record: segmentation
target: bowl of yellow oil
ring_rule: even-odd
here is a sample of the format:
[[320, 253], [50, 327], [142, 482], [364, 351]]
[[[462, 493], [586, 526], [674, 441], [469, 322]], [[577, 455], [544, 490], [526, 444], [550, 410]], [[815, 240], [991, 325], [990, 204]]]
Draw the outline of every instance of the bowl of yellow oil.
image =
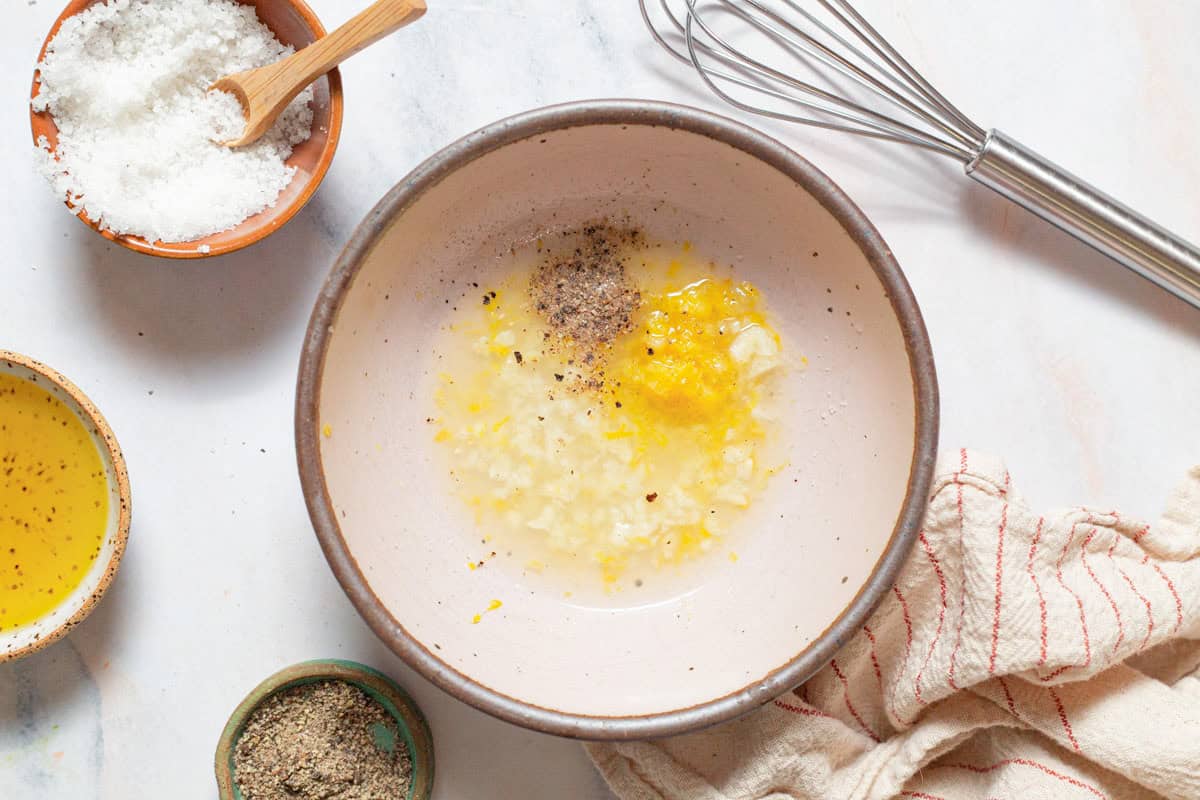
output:
[[0, 350], [0, 662], [21, 658], [62, 638], [94, 609], [113, 580], [124, 550], [130, 525], [130, 490], [125, 464], [114, 434], [97, 408], [73, 383], [48, 366], [16, 353]]

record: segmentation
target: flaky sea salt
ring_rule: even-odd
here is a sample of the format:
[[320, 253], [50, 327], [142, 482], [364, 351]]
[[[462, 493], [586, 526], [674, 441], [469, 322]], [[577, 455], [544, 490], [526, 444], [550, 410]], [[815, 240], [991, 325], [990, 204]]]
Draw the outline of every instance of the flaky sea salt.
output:
[[59, 194], [105, 229], [166, 242], [190, 241], [231, 228], [274, 203], [296, 171], [284, 163], [295, 145], [309, 138], [312, 125], [311, 88], [300, 94], [262, 140], [235, 150], [216, 144], [242, 132], [245, 116], [233, 96], [206, 89], [221, 76], [268, 64], [295, 51], [277, 41], [250, 6], [227, 0], [107, 0], [65, 20], [38, 67], [40, 87], [32, 108], [51, 112], [60, 133], [54, 154], [43, 137], [38, 143], [39, 168]]

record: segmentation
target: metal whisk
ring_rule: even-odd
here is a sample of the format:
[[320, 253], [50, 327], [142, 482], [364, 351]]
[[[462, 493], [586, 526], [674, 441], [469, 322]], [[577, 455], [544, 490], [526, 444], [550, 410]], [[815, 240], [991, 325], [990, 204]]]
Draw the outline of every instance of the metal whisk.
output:
[[995, 129], [986, 131], [973, 122], [931, 85], [847, 0], [658, 0], [662, 21], [657, 25], [644, 0], [639, 0], [642, 15], [653, 37], [671, 54], [693, 67], [713, 92], [736, 108], [759, 115], [915, 146], [959, 160], [968, 175], [1200, 309], [1200, 250]]

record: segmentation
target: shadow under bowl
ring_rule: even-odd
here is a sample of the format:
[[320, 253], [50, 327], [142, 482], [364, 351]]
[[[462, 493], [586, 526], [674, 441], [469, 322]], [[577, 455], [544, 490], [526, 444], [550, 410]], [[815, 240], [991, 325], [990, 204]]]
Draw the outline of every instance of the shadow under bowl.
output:
[[279, 692], [299, 686], [331, 681], [341, 681], [355, 686], [380, 705], [394, 720], [400, 733], [400, 740], [392, 744], [407, 748], [412, 767], [410, 790], [404, 800], [430, 800], [434, 778], [434, 756], [432, 734], [423, 713], [409, 695], [387, 676], [367, 666], [354, 662], [335, 659], [322, 659], [295, 664], [270, 676], [252, 690], [233, 712], [221, 734], [215, 754], [215, 770], [220, 800], [245, 800], [237, 786], [234, 758], [237, 743], [252, 713], [266, 700]]
[[33, 383], [64, 403], [74, 414], [89, 433], [97, 449], [105, 472], [109, 495], [107, 528], [99, 552], [82, 581], [64, 600], [35, 622], [0, 632], [0, 663], [26, 656], [59, 640], [87, 617], [100, 601], [116, 575], [127, 541], [131, 519], [131, 491], [123, 455], [113, 432], [98, 409], [81, 390], [60, 373], [37, 361], [13, 352], [0, 350], [0, 373], [10, 374]]
[[[103, 229], [83, 211], [75, 209], [68, 200], [67, 205], [86, 224], [102, 236], [136, 252], [174, 259], [194, 259], [228, 254], [254, 244], [280, 228], [300, 211], [316, 191], [331, 165], [340, 136], [343, 114], [343, 94], [339, 70], [335, 68], [314, 83], [312, 132], [309, 138], [295, 147], [286, 164], [297, 171], [270, 207], [246, 219], [233, 228], [191, 241], [174, 243], [148, 240], [140, 236], [119, 234]], [[237, 0], [243, 4], [252, 6], [259, 18], [281, 42], [298, 50], [324, 36], [326, 31], [314, 12], [303, 0]], [[31, 126], [35, 146], [44, 136], [52, 153], [58, 144], [58, 129], [50, 112], [35, 112], [30, 108]], [[40, 64], [52, 39], [56, 36], [64, 21], [103, 0], [71, 0], [50, 30], [37, 58]], [[30, 98], [36, 98], [41, 88], [35, 68]]]

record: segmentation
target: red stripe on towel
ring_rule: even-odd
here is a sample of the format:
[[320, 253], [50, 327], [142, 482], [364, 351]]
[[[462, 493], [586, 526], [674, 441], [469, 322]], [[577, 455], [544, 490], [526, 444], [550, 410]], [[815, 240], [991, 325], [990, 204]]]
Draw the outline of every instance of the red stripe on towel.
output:
[[[966, 591], [965, 575], [960, 582], [959, 617], [956, 626], [955, 643], [951, 653], [949, 666], [948, 683], [956, 692], [959, 688], [955, 678], [957, 653], [961, 644], [961, 634], [963, 622], [965, 615]], [[968, 467], [967, 462], [967, 452], [965, 448], [960, 450], [960, 470], [955, 476], [954, 481], [957, 486], [957, 503], [960, 544], [960, 551], [963, 546], [965, 523], [965, 516], [962, 478]]]
[[[1004, 539], [1007, 526], [1008, 504], [1006, 501], [1002, 509], [1001, 518], [998, 529], [998, 538], [996, 556], [994, 613], [989, 664], [989, 675], [994, 675], [996, 662], [1001, 619], [1002, 599], [1002, 576]], [[1005, 472], [1005, 492], [1006, 496], [1010, 481], [1009, 472]]]
[[1144, 605], [1147, 616], [1147, 630], [1138, 648], [1138, 653], [1145, 648], [1153, 633], [1155, 624], [1152, 606], [1149, 600], [1137, 587], [1130, 576], [1119, 566], [1113, 554], [1118, 541], [1115, 537], [1113, 543], [1109, 548], [1108, 555], [1115, 569], [1132, 591]]
[[854, 707], [850, 697], [850, 690], [848, 682], [838, 665], [836, 659], [829, 662], [832, 669], [839, 680], [842, 684], [844, 691], [844, 702], [847, 710], [855, 720], [870, 737], [877, 743], [881, 741], [880, 737], [874, 733], [861, 717]]
[[1081, 752], [1079, 745], [1073, 733], [1073, 730], [1066, 713], [1065, 707], [1060, 697], [1053, 687], [1047, 687], [1049, 693], [1055, 704], [1058, 715], [1069, 741], [1076, 752]]
[[832, 715], [818, 709], [812, 708], [806, 708], [792, 705], [779, 700], [775, 700], [774, 705], [782, 709], [799, 715], [835, 719]]
[[1097, 577], [1087, 559], [1087, 548], [1098, 533], [1098, 529], [1094, 527], [1081, 545], [1080, 552], [1082, 562], [1089, 576], [1105, 597], [1114, 613], [1118, 629], [1118, 636], [1113, 648], [1114, 655], [1119, 649], [1125, 637], [1125, 632], [1122, 615], [1114, 599], [1109, 591]]
[[[1172, 632], [1177, 632], [1182, 625], [1183, 620], [1182, 605], [1180, 597], [1172, 581], [1162, 568], [1157, 563], [1151, 563], [1150, 565], [1165, 583], [1171, 594], [1174, 600], [1177, 619]], [[1145, 564], [1150, 560], [1148, 553], [1144, 558], [1142, 563]]]
[[893, 585], [893, 591], [902, 609], [902, 614], [906, 629], [906, 647], [904, 661], [906, 667], [910, 653], [913, 639], [912, 636], [912, 624], [908, 606], [905, 598], [898, 586]]
[[922, 705], [926, 704], [922, 696], [921, 682], [924, 671], [933, 654], [942, 630], [947, 608], [947, 585], [938, 560], [923, 530], [919, 534], [919, 539], [938, 580], [940, 596], [940, 605], [937, 625], [934, 635], [921, 666], [914, 680], [914, 688], [917, 701]]
[[1043, 530], [1044, 524], [1044, 517], [1040, 517], [1030, 548], [1027, 565], [1027, 571], [1033, 583], [1038, 600], [1040, 621], [1040, 658], [1037, 666], [1044, 667], [1047, 657], [1047, 609], [1043, 593], [1034, 568], [1034, 560]]
[[896, 697], [901, 682], [899, 678], [907, 667], [912, 643], [912, 624], [907, 602], [898, 586], [893, 585], [893, 591], [901, 607], [906, 629], [906, 645], [904, 658], [891, 694], [892, 715], [903, 724], [911, 724], [911, 720], [907, 721], [901, 718], [897, 710]]
[[1016, 719], [1020, 719], [1020, 716], [1016, 710], [1014, 699], [1003, 676], [998, 676], [997, 679], [1003, 691], [1005, 698], [1008, 710]]
[[[1080, 523], [1072, 524], [1068, 540], [1061, 553], [1056, 565], [1056, 577], [1058, 582], [1074, 599], [1078, 608], [1085, 651], [1085, 662], [1081, 666], [1085, 669], [1090, 666], [1092, 656], [1091, 652], [1090, 637], [1087, 626], [1086, 615], [1082, 601], [1078, 594], [1067, 585], [1062, 574], [1062, 564], [1074, 539], [1076, 529]], [[1052, 680], [1072, 668], [1073, 665], [1064, 665], [1041, 679], [1045, 681]]]
[[1042, 763], [1022, 758], [1004, 759], [987, 767], [959, 763], [955, 764], [931, 765], [925, 769], [962, 769], [978, 774], [986, 774], [1006, 765], [1015, 765], [1031, 767], [1074, 786], [1090, 793], [1101, 800], [1108, 800], [1107, 796], [1097, 788], [1078, 779], [1057, 771]]
[[874, 673], [876, 677], [882, 695], [883, 685], [883, 681], [881, 671], [876, 652], [876, 641], [873, 632], [869, 626], [863, 625], [863, 631], [870, 643], [870, 657]]

